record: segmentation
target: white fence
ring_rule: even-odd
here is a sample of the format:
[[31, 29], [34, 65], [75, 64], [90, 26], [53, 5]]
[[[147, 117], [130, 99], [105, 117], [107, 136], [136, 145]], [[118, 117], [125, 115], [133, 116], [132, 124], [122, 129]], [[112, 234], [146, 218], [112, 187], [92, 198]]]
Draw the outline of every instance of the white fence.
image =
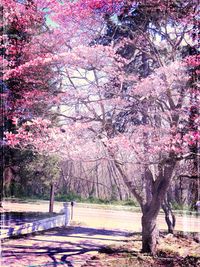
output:
[[2, 224], [0, 232], [0, 239], [8, 238], [9, 237], [14, 236], [27, 234], [36, 232], [46, 230], [57, 227], [68, 226], [69, 226], [70, 222], [70, 209], [69, 205], [64, 204], [64, 209], [61, 211], [65, 214], [58, 215], [54, 217], [43, 219], [37, 221], [26, 223], [20, 224], [22, 225], [17, 225], [4, 228]]

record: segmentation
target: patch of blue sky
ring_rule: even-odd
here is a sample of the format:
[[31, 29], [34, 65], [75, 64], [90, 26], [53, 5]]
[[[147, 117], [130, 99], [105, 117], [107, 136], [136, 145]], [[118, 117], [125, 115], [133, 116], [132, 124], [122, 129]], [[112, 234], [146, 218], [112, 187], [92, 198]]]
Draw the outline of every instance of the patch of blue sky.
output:
[[45, 17], [47, 26], [51, 28], [56, 28], [60, 26], [48, 16], [50, 15], [46, 15]]

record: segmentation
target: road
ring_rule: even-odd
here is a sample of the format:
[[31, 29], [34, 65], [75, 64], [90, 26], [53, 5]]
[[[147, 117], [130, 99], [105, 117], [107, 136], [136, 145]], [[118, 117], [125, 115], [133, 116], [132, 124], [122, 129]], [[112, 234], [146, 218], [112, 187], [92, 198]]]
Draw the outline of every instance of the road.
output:
[[[135, 232], [141, 231], [141, 213], [137, 212], [124, 211], [116, 210], [108, 210], [86, 207], [77, 204], [74, 208], [73, 216], [73, 220], [76, 224], [80, 224], [88, 227], [96, 228], [117, 229], [124, 230], [128, 231]], [[7, 201], [9, 202], [4, 202], [4, 209], [11, 211], [27, 211], [44, 212], [48, 212], [48, 201], [33, 202], [23, 203], [11, 202]], [[188, 232], [200, 232], [200, 216], [192, 215], [186, 215], [181, 216], [176, 216], [176, 226], [175, 230], [179, 231]], [[158, 226], [160, 230], [167, 230], [167, 228], [163, 214], [158, 215]], [[59, 212], [62, 208], [62, 203], [55, 202], [54, 211]]]

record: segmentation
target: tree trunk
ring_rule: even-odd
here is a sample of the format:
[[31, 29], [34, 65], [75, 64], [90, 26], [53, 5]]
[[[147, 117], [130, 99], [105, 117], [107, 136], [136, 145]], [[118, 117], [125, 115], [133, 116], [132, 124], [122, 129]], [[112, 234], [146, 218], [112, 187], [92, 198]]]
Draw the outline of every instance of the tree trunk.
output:
[[157, 228], [156, 221], [157, 217], [153, 217], [147, 213], [145, 215], [143, 212], [142, 221], [142, 252], [149, 253], [150, 253], [153, 255], [157, 254], [156, 253], [157, 246], [159, 234], [159, 232]]
[[53, 212], [54, 198], [55, 188], [55, 184], [53, 183], [51, 184], [50, 195], [50, 199], [49, 208], [49, 212], [52, 213]]
[[[159, 174], [157, 178], [154, 182], [148, 183], [149, 189], [151, 193], [150, 198], [148, 195], [146, 204], [142, 206], [142, 210], [143, 214], [142, 219], [142, 251], [155, 255], [156, 251], [156, 247], [158, 240], [159, 234], [156, 226], [156, 222], [158, 214], [165, 197], [167, 190], [169, 186], [175, 164], [173, 158], [169, 160], [163, 165], [159, 165]], [[152, 180], [150, 173], [146, 173], [145, 177], [148, 181]]]
[[121, 175], [125, 184], [137, 200], [141, 207], [143, 216], [142, 217], [142, 252], [150, 253], [155, 256], [159, 235], [159, 233], [156, 224], [157, 217], [160, 209], [165, 197], [166, 192], [167, 192], [176, 162], [173, 154], [170, 154], [168, 159], [167, 159], [158, 166], [158, 174], [156, 179], [154, 180], [150, 169], [146, 167], [144, 177], [146, 188], [145, 187], [146, 193], [145, 199], [136, 189], [134, 185], [128, 178], [121, 167], [120, 163], [114, 159], [115, 166]]
[[0, 148], [0, 208], [4, 207], [3, 206], [3, 202], [2, 204], [3, 200], [3, 150], [4, 149]]
[[0, 177], [0, 208], [3, 207], [3, 203], [2, 205], [3, 199], [3, 177]]
[[166, 198], [165, 199], [162, 205], [162, 208], [165, 214], [165, 220], [167, 224], [168, 228], [168, 233], [174, 234], [172, 233], [174, 233], [174, 229], [176, 221], [175, 216], [172, 211], [170, 203], [168, 202]]

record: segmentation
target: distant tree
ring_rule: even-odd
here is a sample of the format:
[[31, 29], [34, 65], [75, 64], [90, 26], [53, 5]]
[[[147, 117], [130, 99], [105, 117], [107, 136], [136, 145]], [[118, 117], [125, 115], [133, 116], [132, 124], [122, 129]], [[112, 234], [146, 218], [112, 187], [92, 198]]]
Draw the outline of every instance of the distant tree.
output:
[[[16, 132], [16, 125], [20, 125], [30, 120], [35, 116], [39, 116], [43, 115], [43, 109], [48, 109], [49, 105], [42, 101], [42, 96], [50, 94], [48, 90], [55, 91], [55, 80], [52, 79], [52, 71], [50, 66], [37, 66], [20, 75], [20, 66], [35, 59], [37, 56], [49, 53], [49, 48], [40, 46], [38, 44], [41, 34], [45, 35], [48, 29], [45, 23], [45, 19], [44, 14], [38, 11], [34, 1], [29, 0], [23, 1], [8, 0], [2, 2], [0, 7], [1, 11], [1, 53], [0, 60], [2, 64], [0, 69], [1, 77], [1, 105], [0, 109], [1, 115], [0, 129], [1, 133], [1, 178], [0, 199], [0, 203], [2, 202], [3, 192], [3, 176], [5, 181], [8, 181], [7, 176], [6, 177], [8, 168], [12, 169], [17, 167], [20, 162], [17, 162], [19, 150], [5, 145], [4, 140], [4, 133], [7, 131], [13, 134]], [[5, 74], [13, 71], [13, 75], [5, 77]], [[6, 182], [6, 186], [8, 187], [9, 182]], [[15, 72], [16, 68], [19, 70]], [[13, 180], [15, 175], [13, 174]]]

